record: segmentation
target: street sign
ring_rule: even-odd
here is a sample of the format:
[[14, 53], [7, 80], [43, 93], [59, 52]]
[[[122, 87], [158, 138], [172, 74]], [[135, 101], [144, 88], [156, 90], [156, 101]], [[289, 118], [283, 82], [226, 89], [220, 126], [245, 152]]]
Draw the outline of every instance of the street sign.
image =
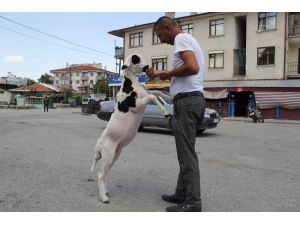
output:
[[[124, 77], [118, 76], [112, 76], [108, 78], [108, 85], [109, 87], [114, 86], [121, 86], [122, 82], [122, 78]], [[137, 75], [137, 79], [139, 82], [140, 83], [143, 85], [144, 85], [146, 80], [146, 76], [143, 74], [139, 75]]]

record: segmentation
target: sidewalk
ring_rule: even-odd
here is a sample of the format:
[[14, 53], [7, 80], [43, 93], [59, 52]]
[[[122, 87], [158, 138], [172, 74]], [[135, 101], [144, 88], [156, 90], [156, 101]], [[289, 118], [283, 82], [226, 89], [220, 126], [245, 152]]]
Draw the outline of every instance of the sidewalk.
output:
[[[264, 119], [264, 122], [267, 123], [273, 123], [290, 124], [295, 124], [300, 125], [300, 120], [290, 120], [278, 119], [280, 120], [272, 119]], [[248, 122], [253, 123], [252, 119], [248, 117], [224, 117], [219, 119], [222, 119], [220, 120], [233, 121], [237, 121]]]

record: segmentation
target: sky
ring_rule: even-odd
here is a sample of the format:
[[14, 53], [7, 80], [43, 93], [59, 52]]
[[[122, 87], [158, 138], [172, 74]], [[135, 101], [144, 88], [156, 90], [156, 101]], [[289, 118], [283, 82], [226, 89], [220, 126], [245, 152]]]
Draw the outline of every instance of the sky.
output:
[[[92, 63], [101, 63], [103, 67], [110, 71], [115, 72], [115, 68], [114, 49], [115, 45], [119, 46], [123, 46], [123, 39], [109, 34], [108, 32], [114, 30], [145, 23], [153, 22], [165, 13], [161, 12], [146, 12], [142, 13], [134, 12], [112, 12], [108, 13], [102, 12], [93, 13], [89, 12], [82, 13], [70, 12], [64, 13], [54, 12], [0, 13], [0, 76], [7, 76], [8, 72], [21, 77], [27, 77], [36, 80], [43, 74], [47, 73], [51, 70], [65, 67], [67, 63], [71, 64]], [[59, 40], [7, 20], [5, 18], [37, 30], [86, 47], [91, 48], [88, 49]], [[187, 13], [177, 13], [176, 15], [180, 16], [187, 15]]]
[[[272, 5], [269, 1], [254, 0], [250, 1], [230, 0], [216, 0], [212, 1], [202, 0], [111, 0], [44, 0], [40, 1], [32, 0], [1, 0], [0, 17], [0, 77], [5, 77], [9, 72], [20, 77], [25, 77], [36, 80], [44, 73], [50, 74], [50, 70], [64, 68], [66, 64], [101, 63], [103, 68], [115, 73], [116, 69], [114, 54], [115, 45], [123, 47], [123, 40], [107, 33], [110, 31], [156, 21], [165, 12], [176, 12], [176, 17], [185, 16], [190, 12], [255, 11], [298, 11], [293, 5], [293, 9], [285, 8], [294, 4], [282, 4], [282, 0], [272, 0]], [[91, 49], [83, 48], [48, 36], [22, 26], [17, 23], [86, 47]], [[285, 0], [289, 2], [294, 0]]]

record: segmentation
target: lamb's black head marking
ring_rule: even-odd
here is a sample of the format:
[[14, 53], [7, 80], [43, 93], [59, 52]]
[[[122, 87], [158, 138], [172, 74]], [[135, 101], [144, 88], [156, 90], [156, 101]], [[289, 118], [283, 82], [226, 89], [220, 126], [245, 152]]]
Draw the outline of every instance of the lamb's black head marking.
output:
[[132, 90], [133, 92], [132, 81], [126, 77], [124, 77], [125, 79], [122, 90], [122, 92], [126, 92], [124, 93], [129, 94]]
[[139, 63], [140, 63], [141, 60], [139, 56], [137, 55], [132, 55], [132, 57], [131, 62], [135, 65]]
[[126, 113], [128, 112], [130, 107], [136, 107], [136, 103], [137, 93], [133, 91], [130, 96], [127, 96], [122, 102], [118, 102], [118, 110], [122, 112]]

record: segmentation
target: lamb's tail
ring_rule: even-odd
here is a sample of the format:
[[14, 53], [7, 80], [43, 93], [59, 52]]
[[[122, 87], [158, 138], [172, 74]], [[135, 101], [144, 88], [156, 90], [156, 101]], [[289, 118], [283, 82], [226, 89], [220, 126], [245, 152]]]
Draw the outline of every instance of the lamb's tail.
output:
[[94, 172], [94, 169], [96, 164], [101, 158], [101, 153], [97, 152], [96, 152], [94, 160], [91, 167], [91, 172]]

